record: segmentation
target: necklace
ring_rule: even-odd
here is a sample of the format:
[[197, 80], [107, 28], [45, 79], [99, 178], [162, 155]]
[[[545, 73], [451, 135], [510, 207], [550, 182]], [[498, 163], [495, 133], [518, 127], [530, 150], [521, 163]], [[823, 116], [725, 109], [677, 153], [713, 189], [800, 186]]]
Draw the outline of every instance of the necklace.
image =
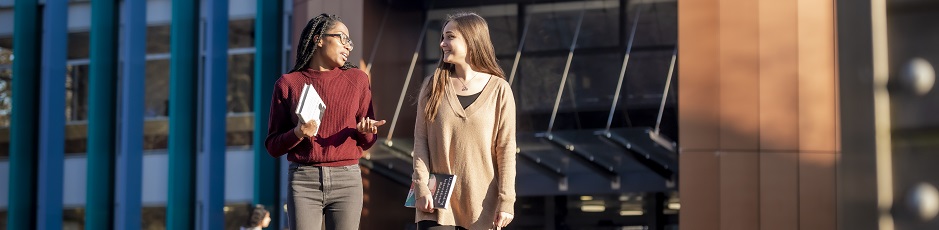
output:
[[[461, 90], [462, 91], [467, 91], [468, 89], [466, 81], [465, 81], [462, 79], [457, 77], [461, 82], [461, 83], [463, 86]], [[475, 77], [475, 76], [479, 74], [479, 72], [477, 72], [468, 80], [472, 81], [470, 80]]]

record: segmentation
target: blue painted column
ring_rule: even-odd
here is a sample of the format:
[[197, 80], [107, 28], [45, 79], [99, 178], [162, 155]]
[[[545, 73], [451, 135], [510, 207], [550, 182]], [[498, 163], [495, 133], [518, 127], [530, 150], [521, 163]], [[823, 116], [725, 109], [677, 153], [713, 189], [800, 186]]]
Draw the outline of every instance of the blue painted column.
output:
[[279, 218], [281, 211], [279, 203], [280, 185], [279, 181], [280, 173], [279, 161], [268, 154], [264, 145], [268, 130], [269, 111], [274, 82], [282, 73], [281, 69], [283, 50], [282, 37], [283, 20], [282, 22], [283, 0], [257, 0], [257, 7], [255, 23], [255, 45], [256, 51], [254, 59], [255, 64], [253, 84], [254, 124], [253, 140], [254, 156], [254, 170], [253, 203], [262, 204], [271, 211], [271, 229], [280, 229]]
[[227, 87], [228, 73], [227, 69], [228, 47], [228, 0], [202, 0], [203, 19], [206, 23], [204, 29], [204, 72], [202, 76], [202, 101], [201, 132], [202, 150], [199, 155], [198, 176], [198, 198], [200, 217], [198, 229], [224, 229], [225, 225], [224, 210], [224, 190], [226, 150]]
[[10, 130], [10, 155], [9, 194], [7, 212], [7, 229], [14, 230], [30, 230], [35, 229], [36, 217], [36, 192], [38, 139], [39, 115], [39, 107], [37, 101], [40, 95], [39, 85], [40, 47], [40, 33], [38, 0], [16, 0], [14, 7], [14, 39], [13, 50], [15, 58], [13, 62], [12, 97], [12, 102]]
[[145, 73], [146, 37], [147, 30], [146, 21], [146, 1], [124, 1], [121, 9], [122, 13], [121, 18], [122, 25], [120, 51], [122, 61], [120, 93], [121, 102], [120, 107], [120, 121], [117, 158], [116, 163], [117, 172], [115, 186], [116, 199], [115, 204], [114, 229], [140, 229], [142, 226], [141, 222], [142, 202], [141, 192], [142, 188], [142, 156], [143, 150], [144, 104]]
[[39, 155], [37, 229], [58, 229], [62, 228], [64, 155], [65, 107], [65, 97], [67, 38], [67, 26], [68, 0], [46, 0], [43, 14], [41, 63], [40, 104], [39, 141]]
[[198, 53], [198, 7], [199, 1], [183, 0], [172, 0], [172, 11], [170, 76], [168, 158], [168, 184], [167, 229], [193, 229], [195, 225], [195, 170], [197, 107]]
[[90, 62], [89, 97], [87, 147], [87, 176], [85, 216], [85, 229], [109, 229], [113, 221], [114, 213], [112, 200], [114, 193], [114, 163], [116, 140], [116, 128], [117, 68], [117, 34], [117, 9], [118, 2], [114, 0], [91, 0]]

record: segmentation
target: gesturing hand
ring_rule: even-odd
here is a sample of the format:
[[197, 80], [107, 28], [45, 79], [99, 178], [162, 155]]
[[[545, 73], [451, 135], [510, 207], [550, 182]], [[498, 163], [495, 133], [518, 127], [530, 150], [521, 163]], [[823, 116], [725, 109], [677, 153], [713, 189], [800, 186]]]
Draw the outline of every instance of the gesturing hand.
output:
[[298, 122], [297, 126], [293, 129], [294, 134], [298, 137], [301, 138], [310, 137], [316, 135], [316, 134], [318, 130], [319, 123], [315, 120], [311, 120], [310, 122], [304, 123], [302, 121]]
[[513, 215], [505, 212], [497, 212], [495, 216], [493, 224], [494, 229], [500, 229], [507, 226], [513, 219], [514, 217]]
[[378, 132], [378, 127], [386, 123], [386, 121], [384, 120], [377, 121], [372, 119], [363, 117], [364, 118], [361, 118], [356, 127], [359, 132], [363, 134], [377, 134]]

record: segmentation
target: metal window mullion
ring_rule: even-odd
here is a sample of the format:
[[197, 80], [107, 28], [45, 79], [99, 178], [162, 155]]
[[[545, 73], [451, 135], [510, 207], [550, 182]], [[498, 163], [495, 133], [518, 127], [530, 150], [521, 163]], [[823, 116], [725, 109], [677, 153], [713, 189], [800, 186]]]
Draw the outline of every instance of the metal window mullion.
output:
[[139, 89], [145, 88], [146, 40], [146, 1], [124, 1], [121, 10], [121, 17], [122, 25], [120, 50], [121, 54], [120, 117], [119, 136], [117, 158], [117, 171], [115, 179], [115, 186], [116, 192], [114, 229], [135, 229], [141, 227], [142, 197], [142, 165], [144, 126], [144, 91]]
[[61, 89], [66, 80], [67, 69], [66, 71], [67, 30], [68, 0], [46, 0], [43, 8], [42, 43], [41, 55], [39, 113], [39, 142], [38, 192], [37, 229], [62, 229], [64, 146], [65, 138], [64, 134], [65, 124], [65, 92]]
[[228, 47], [228, 0], [202, 0], [202, 21], [204, 21], [202, 50], [204, 55], [204, 62], [201, 89], [202, 112], [200, 124], [202, 131], [199, 139], [202, 147], [198, 154], [197, 178], [198, 204], [198, 229], [222, 229], [224, 225], [224, 201], [226, 136], [227, 88], [228, 73], [227, 69]]

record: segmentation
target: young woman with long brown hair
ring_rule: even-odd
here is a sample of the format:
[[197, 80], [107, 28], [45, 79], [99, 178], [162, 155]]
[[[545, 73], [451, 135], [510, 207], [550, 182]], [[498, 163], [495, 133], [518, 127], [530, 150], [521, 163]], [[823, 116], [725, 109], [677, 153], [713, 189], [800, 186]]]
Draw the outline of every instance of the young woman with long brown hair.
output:
[[[413, 180], [416, 194], [416, 220], [419, 229], [457, 228], [462, 229], [497, 229], [507, 226], [514, 217], [516, 161], [516, 112], [514, 96], [502, 70], [497, 64], [486, 21], [476, 13], [459, 13], [449, 17], [444, 25], [440, 45], [442, 56], [433, 75], [424, 82], [419, 96], [415, 131]], [[430, 190], [427, 186], [430, 173], [452, 174], [457, 176], [451, 199], [451, 206], [446, 209], [433, 209]]]

